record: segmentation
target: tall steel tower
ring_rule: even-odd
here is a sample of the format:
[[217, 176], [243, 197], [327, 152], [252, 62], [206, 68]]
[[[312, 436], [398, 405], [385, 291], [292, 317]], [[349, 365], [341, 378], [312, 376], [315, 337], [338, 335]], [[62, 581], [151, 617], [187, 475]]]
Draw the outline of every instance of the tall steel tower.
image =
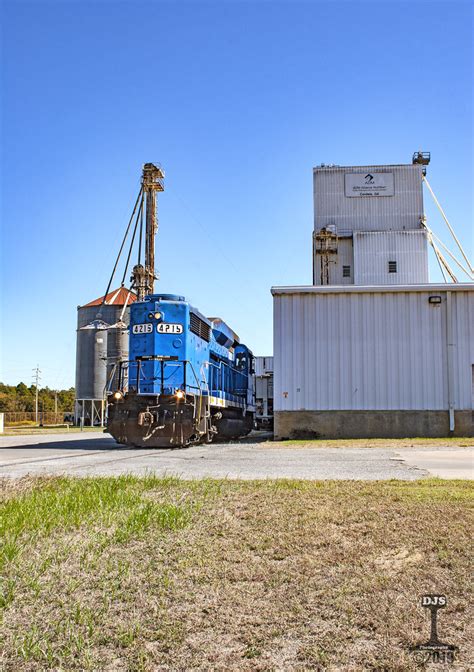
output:
[[[164, 191], [164, 171], [153, 163], [146, 163], [143, 167], [141, 183], [141, 202], [139, 212], [141, 218], [139, 240], [139, 263], [132, 268], [132, 285], [136, 292], [138, 301], [143, 301], [146, 295], [154, 293], [154, 282], [157, 277], [155, 273], [155, 236], [158, 228], [157, 211], [157, 202], [156, 193]], [[145, 262], [144, 266], [140, 263], [143, 219], [143, 212], [145, 212]]]

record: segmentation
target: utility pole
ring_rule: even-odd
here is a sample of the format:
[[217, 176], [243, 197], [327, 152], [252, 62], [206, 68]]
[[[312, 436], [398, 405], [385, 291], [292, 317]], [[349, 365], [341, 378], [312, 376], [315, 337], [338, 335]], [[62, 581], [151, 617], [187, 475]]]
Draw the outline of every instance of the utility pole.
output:
[[56, 389], [55, 394], [55, 422], [57, 422], [58, 404], [58, 392]]
[[39, 367], [38, 363], [37, 366], [33, 371], [33, 378], [35, 382], [36, 391], [35, 400], [35, 419], [36, 425], [38, 422], [38, 417], [39, 395], [39, 386], [40, 376], [41, 372], [39, 368]]

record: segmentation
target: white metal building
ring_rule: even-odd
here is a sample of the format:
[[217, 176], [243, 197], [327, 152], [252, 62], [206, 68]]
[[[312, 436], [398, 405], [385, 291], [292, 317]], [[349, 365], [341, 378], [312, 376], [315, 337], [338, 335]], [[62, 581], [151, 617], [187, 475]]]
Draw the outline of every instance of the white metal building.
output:
[[313, 169], [314, 219], [314, 230], [316, 231], [333, 224], [340, 232], [395, 230], [413, 230], [420, 229], [420, 221], [423, 217], [422, 164], [402, 164], [398, 165], [333, 166], [320, 166]]
[[321, 166], [313, 170], [314, 188], [313, 285], [351, 284], [408, 284], [428, 282], [428, 255], [426, 230], [424, 226], [422, 180], [423, 165], [412, 164], [387, 166]]
[[257, 356], [255, 359], [255, 386], [256, 420], [257, 428], [262, 429], [271, 429], [273, 426], [273, 401], [274, 397], [273, 374], [273, 356]]
[[436, 436], [473, 435], [474, 391], [474, 284], [428, 284], [427, 234], [424, 224], [422, 183], [423, 165], [361, 166], [322, 166], [314, 169], [313, 285], [301, 287], [274, 287], [274, 427], [276, 438], [322, 437], [326, 438]]
[[446, 436], [450, 430], [459, 435], [471, 435], [474, 391], [474, 286], [467, 284], [439, 285], [351, 287], [272, 287], [274, 299], [274, 383], [275, 435], [279, 438], [313, 436], [329, 437]]

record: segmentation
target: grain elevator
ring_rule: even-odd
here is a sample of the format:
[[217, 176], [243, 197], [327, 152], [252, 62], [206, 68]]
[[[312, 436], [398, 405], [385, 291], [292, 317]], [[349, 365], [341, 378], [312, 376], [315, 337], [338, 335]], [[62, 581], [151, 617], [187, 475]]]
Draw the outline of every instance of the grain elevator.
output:
[[78, 306], [77, 319], [76, 364], [76, 381], [75, 424], [104, 426], [106, 406], [106, 387], [115, 373], [115, 364], [128, 357], [128, 341], [129, 307], [136, 299], [135, 293], [121, 287], [84, 305]]
[[274, 401], [276, 438], [322, 437], [329, 438], [472, 435], [474, 403], [474, 285], [470, 283], [430, 284], [428, 274], [428, 243], [433, 240], [424, 215], [423, 188], [429, 155], [415, 152], [412, 164], [349, 166], [321, 165], [313, 170], [314, 200], [314, 227], [312, 240], [313, 284], [299, 287], [273, 287], [274, 307]]

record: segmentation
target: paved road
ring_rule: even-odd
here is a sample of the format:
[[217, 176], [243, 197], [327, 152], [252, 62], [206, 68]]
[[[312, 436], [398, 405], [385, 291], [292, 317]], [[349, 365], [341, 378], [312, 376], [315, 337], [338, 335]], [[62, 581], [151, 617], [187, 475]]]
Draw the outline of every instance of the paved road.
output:
[[422, 449], [400, 449], [396, 452], [404, 461], [408, 465], [415, 466], [419, 468], [427, 470], [431, 475], [443, 478], [464, 479], [474, 479], [474, 451], [470, 448], [424, 448]]
[[413, 480], [430, 475], [449, 477], [473, 478], [472, 450], [464, 448], [409, 449], [361, 448], [277, 448], [264, 443], [243, 441], [239, 443], [204, 445], [178, 450], [143, 450], [120, 448], [108, 435], [98, 432], [85, 434], [64, 434], [5, 437], [0, 438], [0, 476], [19, 477], [27, 474], [116, 475], [127, 473], [142, 475], [151, 471], [160, 475], [171, 474], [187, 478], [205, 477], [254, 479], [265, 478], [347, 479], [395, 479]]

